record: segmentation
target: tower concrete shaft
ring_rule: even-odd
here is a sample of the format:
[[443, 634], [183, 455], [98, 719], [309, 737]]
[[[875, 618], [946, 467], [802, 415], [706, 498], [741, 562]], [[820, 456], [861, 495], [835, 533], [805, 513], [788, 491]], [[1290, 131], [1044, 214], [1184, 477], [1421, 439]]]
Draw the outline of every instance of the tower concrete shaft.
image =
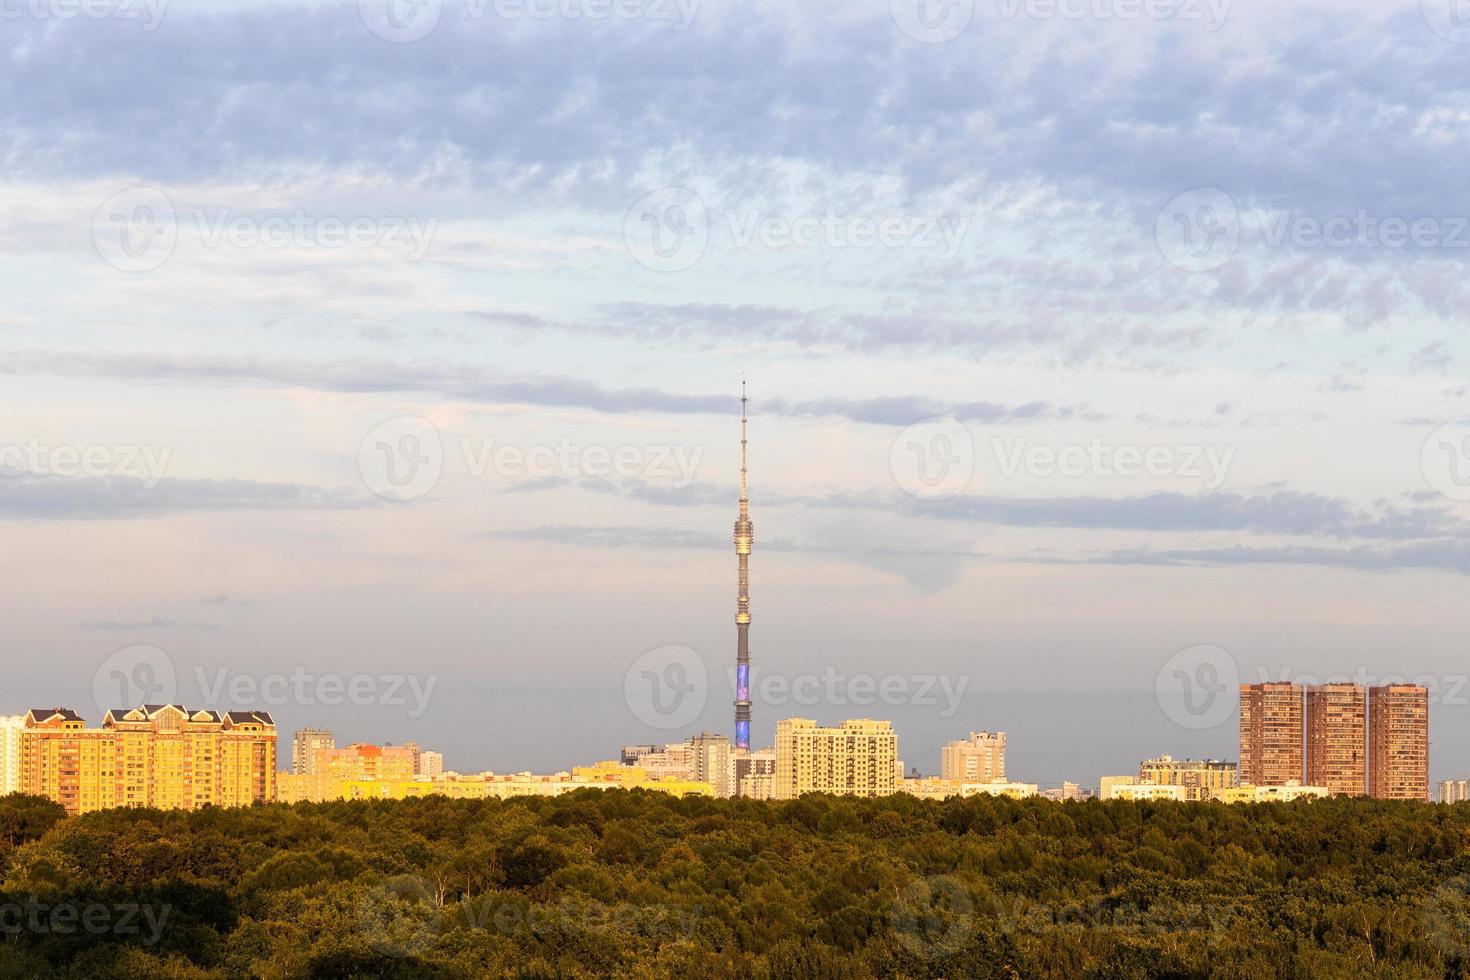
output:
[[738, 519], [734, 525], [734, 539], [738, 563], [738, 590], [736, 620], [737, 628], [737, 660], [735, 714], [735, 747], [749, 750], [751, 720], [749, 630], [750, 623], [749, 594], [749, 557], [752, 549], [754, 529], [749, 513], [747, 455], [747, 400], [744, 380], [742, 380], [741, 415], [741, 445], [740, 494]]

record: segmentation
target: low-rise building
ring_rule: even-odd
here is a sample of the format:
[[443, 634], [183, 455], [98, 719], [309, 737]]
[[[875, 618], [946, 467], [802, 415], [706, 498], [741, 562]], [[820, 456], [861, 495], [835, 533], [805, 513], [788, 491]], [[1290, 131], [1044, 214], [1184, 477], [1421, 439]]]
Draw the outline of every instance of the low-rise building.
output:
[[1006, 781], [996, 782], [970, 782], [962, 780], [947, 779], [942, 777], [903, 778], [900, 783], [899, 791], [921, 798], [937, 800], [955, 797], [967, 797], [981, 795], [1003, 796], [1019, 799], [1038, 795], [1038, 785]]

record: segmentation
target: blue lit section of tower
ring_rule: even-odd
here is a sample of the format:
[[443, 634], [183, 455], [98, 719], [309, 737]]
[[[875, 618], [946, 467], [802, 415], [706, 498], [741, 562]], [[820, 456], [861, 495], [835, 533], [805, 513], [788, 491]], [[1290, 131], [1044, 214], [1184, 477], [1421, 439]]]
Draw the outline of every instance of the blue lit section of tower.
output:
[[754, 536], [754, 528], [749, 516], [747, 468], [747, 401], [744, 383], [742, 379], [741, 416], [741, 487], [738, 519], [734, 525], [734, 540], [738, 562], [736, 699], [735, 704], [735, 747], [749, 750], [750, 744], [751, 704], [749, 686], [749, 626], [750, 622], [748, 565]]

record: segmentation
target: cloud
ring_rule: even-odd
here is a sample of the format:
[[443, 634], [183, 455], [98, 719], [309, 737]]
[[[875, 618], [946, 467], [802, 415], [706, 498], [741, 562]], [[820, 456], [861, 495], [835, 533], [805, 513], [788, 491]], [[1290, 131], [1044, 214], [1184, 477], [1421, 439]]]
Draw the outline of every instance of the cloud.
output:
[[203, 511], [258, 510], [334, 510], [376, 506], [373, 499], [352, 491], [284, 483], [262, 483], [244, 480], [164, 479], [157, 483], [134, 477], [87, 477], [69, 478], [25, 474], [0, 477], [0, 520], [104, 520], [144, 518]]
[[[647, 413], [729, 415], [738, 405], [733, 395], [685, 394], [654, 388], [609, 389], [585, 380], [561, 377], [532, 379], [496, 377], [474, 369], [421, 364], [357, 361], [312, 362], [265, 358], [249, 355], [185, 355], [122, 353], [107, 354], [31, 350], [0, 353], [0, 373], [49, 373], [77, 377], [104, 377], [151, 382], [303, 388], [343, 393], [419, 392], [447, 399], [488, 404], [518, 404], [589, 410], [610, 414]], [[792, 417], [835, 417], [868, 424], [903, 426], [936, 414], [999, 423], [1073, 417], [1079, 410], [1040, 400], [1012, 406], [988, 402], [950, 403], [914, 396], [894, 396], [862, 399], [764, 399], [759, 402], [762, 413]]]
[[171, 630], [175, 629], [209, 631], [217, 631], [221, 628], [212, 624], [193, 622], [179, 622], [172, 619], [155, 616], [149, 620], [140, 622], [122, 622], [110, 620], [78, 624], [80, 629], [92, 631], [117, 632], [132, 632], [150, 630]]

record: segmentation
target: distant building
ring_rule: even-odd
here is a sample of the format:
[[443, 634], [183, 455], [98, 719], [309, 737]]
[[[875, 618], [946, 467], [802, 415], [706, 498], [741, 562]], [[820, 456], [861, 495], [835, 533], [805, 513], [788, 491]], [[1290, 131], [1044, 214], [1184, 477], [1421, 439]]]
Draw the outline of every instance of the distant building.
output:
[[1189, 798], [1185, 787], [1177, 784], [1168, 784], [1146, 783], [1133, 776], [1105, 776], [1100, 778], [1099, 798], [1103, 800], [1163, 800], [1184, 801]]
[[971, 782], [947, 779], [942, 777], [905, 778], [900, 781], [899, 791], [924, 799], [940, 800], [955, 797], [968, 797], [982, 795], [1004, 796], [1016, 799], [1038, 796], [1038, 785], [1012, 782]]
[[1184, 799], [1203, 800], [1209, 798], [1214, 790], [1231, 787], [1238, 785], [1238, 771], [1236, 763], [1217, 760], [1177, 760], [1169, 755], [1162, 755], [1156, 758], [1142, 761], [1136, 783], [1150, 785], [1177, 785], [1185, 790]]
[[1439, 803], [1453, 803], [1465, 801], [1470, 798], [1470, 780], [1461, 779], [1459, 780], [1444, 780], [1439, 785]]
[[742, 753], [738, 751], [733, 759], [737, 795], [746, 798], [765, 800], [773, 799], [776, 756], [774, 747]]
[[21, 745], [22, 735], [25, 725], [25, 716], [21, 715], [0, 716], [0, 796], [20, 792], [22, 771], [21, 762]]
[[1233, 788], [1217, 790], [1213, 798], [1218, 801], [1228, 803], [1236, 803], [1289, 802], [1297, 799], [1328, 797], [1330, 793], [1327, 787], [1301, 785], [1298, 781], [1280, 786], [1259, 786], [1244, 784]]
[[849, 720], [836, 727], [821, 727], [812, 719], [795, 718], [778, 721], [776, 733], [776, 762], [773, 792], [774, 799], [791, 799], [813, 792], [869, 797], [890, 795], [896, 791], [898, 776], [897, 738], [888, 722], [868, 719]]
[[1362, 686], [1346, 683], [1309, 686], [1305, 693], [1305, 784], [1321, 786], [1338, 795], [1361, 796], [1367, 792], [1367, 723], [1366, 690]]
[[949, 742], [941, 749], [941, 775], [944, 779], [968, 782], [1001, 783], [1006, 781], [1005, 764], [1006, 736], [1004, 732], [982, 732], [971, 732], [969, 739]]
[[693, 776], [696, 781], [708, 783], [715, 787], [715, 796], [726, 798], [736, 796], [736, 780], [734, 760], [735, 750], [730, 738], [724, 735], [706, 732], [691, 738], [689, 743], [693, 759]]
[[314, 752], [319, 749], [332, 749], [336, 748], [333, 732], [308, 727], [295, 732], [292, 739], [292, 773], [299, 775], [311, 774], [314, 770]]
[[645, 753], [638, 757], [637, 765], [655, 778], [694, 780], [695, 776], [695, 753], [691, 743], [687, 741], [682, 743], [671, 743], [653, 752]]
[[1428, 772], [1428, 690], [1420, 686], [1403, 684], [1371, 687], [1368, 692], [1369, 736], [1369, 794], [1375, 798], [1428, 801], [1429, 797]]
[[276, 729], [270, 714], [260, 711], [192, 710], [174, 703], [108, 711], [99, 728], [93, 729], [71, 708], [33, 709], [25, 716], [21, 739], [21, 791], [55, 800], [72, 815], [115, 807], [197, 808], [205, 806], [242, 806], [274, 799], [276, 774]]
[[621, 764], [630, 766], [637, 765], [642, 756], [659, 750], [659, 746], [650, 744], [642, 745], [626, 745], [622, 747], [620, 757]]
[[1241, 782], [1259, 786], [1299, 784], [1303, 777], [1303, 691], [1300, 685], [1282, 682], [1240, 685], [1240, 751], [1239, 778]]
[[1085, 791], [1076, 782], [1066, 781], [1058, 787], [1050, 787], [1042, 791], [1040, 795], [1048, 799], [1056, 801], [1079, 800], [1090, 794]]
[[442, 776], [444, 769], [444, 758], [441, 752], [429, 750], [423, 750], [419, 754], [415, 771], [416, 776], [432, 779]]

